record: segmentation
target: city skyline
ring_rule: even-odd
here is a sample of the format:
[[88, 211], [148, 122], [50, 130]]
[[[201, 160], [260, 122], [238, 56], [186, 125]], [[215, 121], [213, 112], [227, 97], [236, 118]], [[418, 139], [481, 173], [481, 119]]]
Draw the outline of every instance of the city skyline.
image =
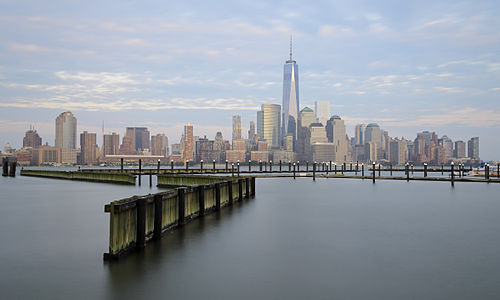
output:
[[[119, 18], [113, 12], [115, 8], [101, 3], [102, 15], [96, 16], [78, 4], [67, 5], [65, 14], [61, 14], [57, 1], [48, 4], [33, 3], [20, 9], [18, 4], [1, 4], [2, 14], [0, 73], [0, 147], [8, 142], [17, 149], [23, 144], [20, 138], [32, 123], [45, 141], [55, 140], [52, 117], [67, 109], [79, 116], [79, 129], [97, 133], [101, 142], [101, 124], [104, 119], [107, 134], [128, 126], [147, 126], [152, 134], [163, 133], [176, 142], [186, 122], [194, 123], [200, 135], [214, 136], [220, 130], [226, 138], [231, 135], [231, 124], [226, 121], [233, 115], [241, 115], [242, 132], [247, 132], [249, 122], [263, 103], [282, 103], [282, 62], [287, 59], [289, 34], [294, 36], [294, 55], [301, 64], [300, 89], [300, 110], [307, 106], [313, 108], [316, 101], [330, 101], [331, 113], [343, 117], [349, 136], [354, 136], [354, 126], [359, 123], [378, 123], [395, 136], [409, 137], [426, 130], [448, 135], [454, 141], [479, 136], [481, 140], [481, 159], [498, 159], [496, 148], [500, 147], [500, 85], [498, 20], [495, 15], [499, 5], [493, 1], [455, 3], [440, 1], [405, 4], [390, 2], [376, 6], [361, 2], [353, 4], [319, 4], [314, 7], [296, 4], [293, 9], [277, 7], [269, 3], [239, 4], [226, 4], [221, 11], [219, 6], [177, 4], [167, 10], [159, 9], [153, 13], [136, 3], [118, 8]], [[150, 16], [147, 24], [140, 24], [134, 14]], [[222, 12], [232, 12], [233, 18], [223, 17]], [[193, 50], [193, 42], [200, 46]]]

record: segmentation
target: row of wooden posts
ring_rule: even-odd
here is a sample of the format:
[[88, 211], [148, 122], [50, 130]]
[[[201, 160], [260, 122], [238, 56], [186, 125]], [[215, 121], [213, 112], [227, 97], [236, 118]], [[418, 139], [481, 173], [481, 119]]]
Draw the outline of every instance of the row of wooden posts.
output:
[[16, 173], [16, 169], [17, 163], [16, 161], [9, 161], [9, 159], [5, 157], [3, 158], [2, 159], [2, 176], [7, 177], [5, 176], [15, 177]]

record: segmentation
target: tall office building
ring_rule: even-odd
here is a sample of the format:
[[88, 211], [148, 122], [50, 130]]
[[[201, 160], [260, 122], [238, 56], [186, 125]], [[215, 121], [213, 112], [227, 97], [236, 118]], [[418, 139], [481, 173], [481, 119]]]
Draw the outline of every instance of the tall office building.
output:
[[115, 155], [119, 154], [120, 144], [119, 145], [120, 139], [119, 134], [113, 132], [112, 134], [105, 134], [103, 138], [103, 142], [104, 156], [109, 155]]
[[[300, 115], [299, 117], [300, 123], [300, 127], [307, 128], [308, 128], [310, 124], [315, 123], [316, 123], [316, 119], [314, 111], [308, 107], [306, 107], [300, 111]], [[323, 124], [324, 125], [327, 123]]]
[[440, 145], [444, 148], [445, 154], [445, 160], [449, 160], [453, 158], [454, 153], [453, 150], [454, 150], [453, 145], [453, 141], [445, 135], [440, 139], [439, 140], [439, 145]]
[[382, 142], [381, 133], [382, 135], [379, 125], [374, 123], [369, 123], [371, 124], [368, 124], [365, 130], [364, 143], [373, 142], [377, 143], [380, 148], [381, 145], [381, 140]]
[[408, 151], [407, 144], [405, 140], [400, 140], [396, 138], [396, 139], [391, 140], [389, 144], [389, 158], [390, 162], [397, 165], [401, 165], [405, 164], [408, 160]]
[[57, 148], [69, 150], [76, 149], [77, 135], [77, 120], [74, 116], [69, 110], [65, 112], [60, 114], [56, 119], [56, 124], [55, 147]]
[[346, 137], [346, 131], [344, 121], [338, 116], [334, 115], [327, 121], [326, 130], [327, 137], [329, 142], [335, 144], [335, 156], [334, 160], [337, 162], [344, 162], [347, 160], [348, 144]]
[[257, 131], [260, 139], [265, 139], [267, 142], [269, 147], [273, 147], [275, 148], [280, 146], [281, 142], [280, 127], [281, 119], [280, 117], [281, 109], [280, 105], [274, 104], [261, 104], [261, 110], [257, 112]]
[[96, 133], [89, 133], [85, 131], [80, 135], [81, 155], [81, 163], [84, 164], [91, 164], [95, 163], [97, 159], [96, 154], [97, 149], [96, 138]]
[[363, 145], [365, 142], [365, 135], [366, 125], [364, 124], [359, 124], [355, 126], [355, 145]]
[[330, 116], [330, 102], [328, 101], [316, 101], [315, 103], [315, 107], [316, 121], [323, 124], [324, 125], [326, 125], [326, 122], [329, 120]]
[[184, 126], [184, 147], [183, 156], [184, 162], [189, 161], [193, 161], [194, 149], [193, 127], [189, 122], [188, 124]]
[[455, 158], [462, 158], [466, 157], [466, 151], [465, 142], [461, 141], [456, 141], [455, 143], [455, 147], [454, 154]]
[[242, 138], [241, 131], [241, 118], [239, 115], [235, 115], [232, 119], [232, 140], [240, 139]]
[[282, 120], [281, 137], [283, 137], [290, 133], [292, 134], [295, 140], [297, 136], [298, 130], [299, 97], [299, 81], [298, 66], [292, 58], [292, 40], [290, 40], [290, 59], [284, 64], [283, 95], [283, 102]]
[[254, 121], [250, 121], [250, 123], [248, 133], [248, 140], [252, 141], [253, 140], [255, 139], [255, 133], [256, 135], [255, 123]]
[[468, 157], [471, 159], [475, 160], [479, 160], [479, 137], [472, 137], [468, 142]]
[[310, 133], [310, 144], [312, 145], [315, 143], [326, 143], [328, 142], [328, 138], [326, 134], [325, 127], [323, 124], [319, 123], [313, 123], [309, 125]]
[[166, 135], [164, 134], [156, 134], [158, 135], [151, 136], [151, 151], [152, 155], [160, 155], [165, 157], [168, 156], [168, 139]]
[[132, 145], [136, 152], [138, 152], [145, 149], [150, 149], [150, 133], [146, 127], [127, 127], [126, 129], [126, 133], [125, 135], [131, 138]]
[[30, 128], [27, 132], [26, 130], [25, 136], [23, 139], [23, 148], [28, 147], [36, 148], [42, 145], [42, 138], [40, 137], [35, 129], [30, 127]]

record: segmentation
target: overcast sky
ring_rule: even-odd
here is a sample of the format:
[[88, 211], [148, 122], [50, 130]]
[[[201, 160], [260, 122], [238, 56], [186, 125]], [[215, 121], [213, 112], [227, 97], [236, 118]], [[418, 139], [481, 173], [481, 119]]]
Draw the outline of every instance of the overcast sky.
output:
[[332, 106], [331, 111], [346, 120], [349, 136], [357, 123], [378, 122], [390, 135], [414, 139], [417, 131], [430, 130], [457, 140], [480, 136], [480, 156], [485, 159], [500, 159], [500, 5], [497, 1], [313, 1], [282, 2], [276, 1], [46, 1], [0, 0], [0, 147], [9, 142], [15, 147], [22, 147], [22, 137], [30, 124], [34, 124], [45, 142], [54, 143], [54, 126], [56, 115], [70, 109], [78, 119], [78, 131], [88, 130], [100, 133], [103, 120], [106, 132], [116, 131], [123, 135], [125, 126], [148, 126], [152, 133], [166, 132], [171, 142], [178, 142], [184, 124], [190, 121], [195, 127], [195, 135], [212, 137], [221, 130], [226, 138], [230, 138], [231, 115], [241, 114], [245, 137], [249, 121], [256, 119], [256, 111], [262, 103], [282, 103], [283, 64], [288, 58], [290, 34], [294, 40], [294, 58], [299, 65], [300, 105], [314, 107], [315, 100], [329, 100]]

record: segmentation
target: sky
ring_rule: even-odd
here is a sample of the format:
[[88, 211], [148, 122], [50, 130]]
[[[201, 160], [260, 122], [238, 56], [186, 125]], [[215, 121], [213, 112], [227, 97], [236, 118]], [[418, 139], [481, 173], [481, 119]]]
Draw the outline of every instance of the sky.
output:
[[213, 138], [218, 130], [230, 140], [232, 115], [241, 114], [244, 137], [261, 103], [282, 103], [283, 65], [289, 56], [289, 39], [293, 35], [293, 56], [299, 66], [300, 106], [314, 108], [314, 101], [330, 100], [332, 113], [344, 118], [350, 137], [357, 123], [377, 123], [392, 136], [414, 139], [418, 131], [429, 130], [456, 140], [467, 140], [474, 136], [480, 136], [480, 155], [482, 159], [500, 160], [500, 1], [317, 1], [313, 3], [305, 1], [88, 1], [53, 0], [49, 1], [0, 0], [0, 147], [7, 143], [20, 149], [25, 131], [33, 124], [45, 143], [54, 144], [55, 117], [68, 109], [78, 118], [78, 132], [86, 130], [100, 134], [104, 123], [106, 133], [114, 131], [123, 135], [126, 126], [148, 126], [152, 134], [166, 133], [171, 144], [179, 141], [184, 123], [194, 124], [194, 134]]

